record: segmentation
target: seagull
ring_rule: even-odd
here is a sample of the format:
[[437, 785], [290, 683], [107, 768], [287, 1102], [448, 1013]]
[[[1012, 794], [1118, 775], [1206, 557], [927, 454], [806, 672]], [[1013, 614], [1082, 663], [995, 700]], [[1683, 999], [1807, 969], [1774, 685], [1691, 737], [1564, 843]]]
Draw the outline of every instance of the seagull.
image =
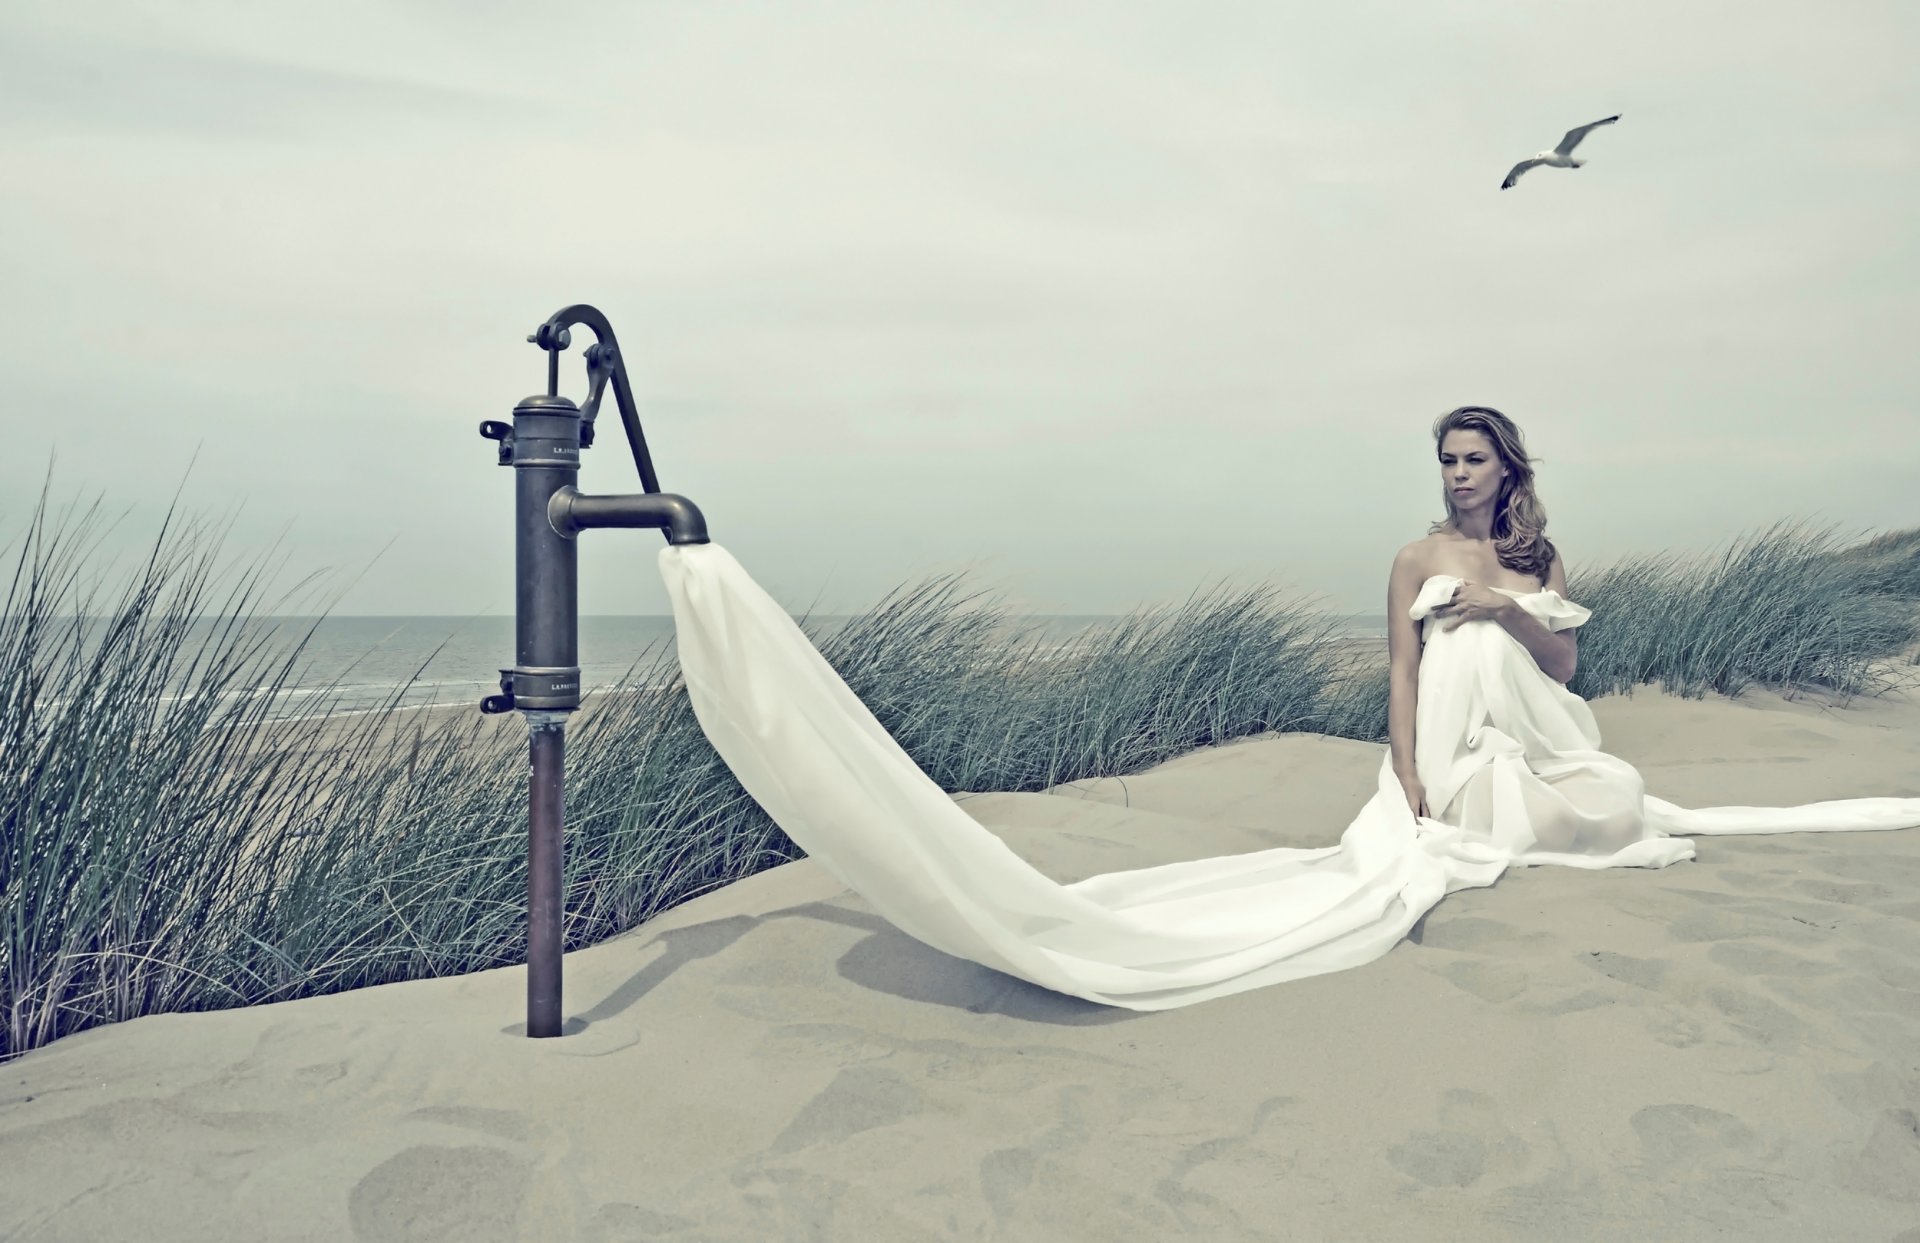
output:
[[1554, 149], [1541, 152], [1516, 164], [1507, 175], [1500, 188], [1504, 190], [1513, 186], [1524, 172], [1538, 165], [1562, 168], [1580, 168], [1586, 161], [1573, 158], [1572, 151], [1589, 132], [1598, 127], [1616, 122], [1621, 118], [1616, 115], [1569, 130]]

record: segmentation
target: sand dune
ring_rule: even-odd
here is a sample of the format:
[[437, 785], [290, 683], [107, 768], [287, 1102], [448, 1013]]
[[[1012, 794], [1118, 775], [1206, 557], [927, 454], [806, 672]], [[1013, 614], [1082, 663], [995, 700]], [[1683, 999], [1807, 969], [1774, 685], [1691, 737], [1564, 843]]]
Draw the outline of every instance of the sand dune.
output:
[[[243, 1010], [153, 1017], [84, 1033], [0, 1067], [0, 1236], [9, 1239], [487, 1240], [1332, 1239], [1920, 1240], [1920, 831], [1700, 840], [1700, 860], [1657, 872], [1527, 869], [1447, 899], [1392, 953], [1370, 966], [1165, 1012], [1134, 1014], [1054, 994], [923, 948], [806, 860], [749, 878], [566, 960], [570, 1036], [525, 1040], [523, 973], [517, 968]], [[958, 796], [969, 813], [1059, 880], [1179, 858], [1331, 842], [1372, 788], [1378, 746], [1289, 734], [1204, 749], [1142, 774], [1023, 794]], [[1801, 802], [1865, 794], [1920, 795], [1920, 692], [1839, 708], [1763, 694], [1688, 702], [1646, 690], [1594, 703], [1610, 749], [1642, 767], [1652, 792], [1684, 804]]]

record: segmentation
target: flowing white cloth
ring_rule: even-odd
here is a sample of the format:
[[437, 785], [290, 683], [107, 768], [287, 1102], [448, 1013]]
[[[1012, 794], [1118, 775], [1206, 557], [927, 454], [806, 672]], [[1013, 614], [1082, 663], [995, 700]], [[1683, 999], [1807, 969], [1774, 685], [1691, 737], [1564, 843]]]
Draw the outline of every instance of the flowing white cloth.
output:
[[[678, 654], [696, 719], [743, 786], [798, 845], [902, 931], [940, 950], [1066, 994], [1137, 1011], [1172, 1008], [1288, 980], [1359, 966], [1384, 954], [1447, 892], [1492, 884], [1510, 864], [1556, 863], [1587, 867], [1661, 866], [1693, 856], [1693, 843], [1668, 834], [1897, 828], [1920, 825], [1920, 798], [1864, 798], [1789, 808], [1682, 809], [1646, 796], [1636, 770], [1604, 752], [1586, 702], [1546, 676], [1521, 644], [1496, 622], [1478, 621], [1440, 630], [1426, 618], [1460, 580], [1428, 579], [1411, 611], [1423, 627], [1415, 760], [1436, 817], [1416, 820], [1384, 756], [1376, 791], [1333, 847], [1279, 848], [1099, 875], [1062, 886], [1036, 870], [954, 803], [891, 738], [784, 612], [722, 547], [707, 544], [665, 547], [659, 564], [675, 613]], [[1552, 630], [1578, 626], [1590, 613], [1552, 592], [1511, 595]]]

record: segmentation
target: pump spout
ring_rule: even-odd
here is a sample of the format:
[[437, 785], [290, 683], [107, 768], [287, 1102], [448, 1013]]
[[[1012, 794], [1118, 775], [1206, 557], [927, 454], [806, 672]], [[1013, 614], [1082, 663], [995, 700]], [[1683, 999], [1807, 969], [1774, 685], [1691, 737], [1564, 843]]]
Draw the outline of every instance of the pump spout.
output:
[[707, 544], [709, 540], [703, 513], [683, 495], [659, 492], [605, 496], [586, 495], [569, 485], [555, 491], [547, 504], [548, 520], [558, 534], [571, 540], [582, 530], [590, 528], [652, 528], [665, 530], [669, 545]]

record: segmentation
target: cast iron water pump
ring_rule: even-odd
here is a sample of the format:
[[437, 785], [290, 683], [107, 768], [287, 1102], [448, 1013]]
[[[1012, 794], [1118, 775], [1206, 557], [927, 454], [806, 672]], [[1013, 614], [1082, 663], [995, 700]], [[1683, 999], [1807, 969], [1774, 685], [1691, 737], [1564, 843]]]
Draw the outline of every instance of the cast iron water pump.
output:
[[[608, 321], [598, 310], [585, 304], [563, 307], [527, 339], [549, 353], [547, 393], [524, 398], [514, 409], [512, 424], [483, 421], [479, 434], [499, 442], [498, 463], [515, 469], [516, 595], [515, 666], [500, 670], [501, 693], [482, 700], [482, 712], [522, 711], [529, 727], [531, 776], [529, 802], [527, 1036], [538, 1038], [561, 1035], [565, 721], [581, 702], [578, 633], [577, 533], [591, 527], [657, 528], [675, 545], [708, 543], [703, 515], [686, 497], [660, 492], [643, 436], [622, 356]], [[644, 490], [642, 494], [591, 496], [577, 491], [581, 450], [593, 445], [595, 416], [610, 381]], [[559, 353], [569, 347], [571, 327], [590, 327], [597, 341], [585, 350], [590, 389], [583, 407], [558, 394]]]

